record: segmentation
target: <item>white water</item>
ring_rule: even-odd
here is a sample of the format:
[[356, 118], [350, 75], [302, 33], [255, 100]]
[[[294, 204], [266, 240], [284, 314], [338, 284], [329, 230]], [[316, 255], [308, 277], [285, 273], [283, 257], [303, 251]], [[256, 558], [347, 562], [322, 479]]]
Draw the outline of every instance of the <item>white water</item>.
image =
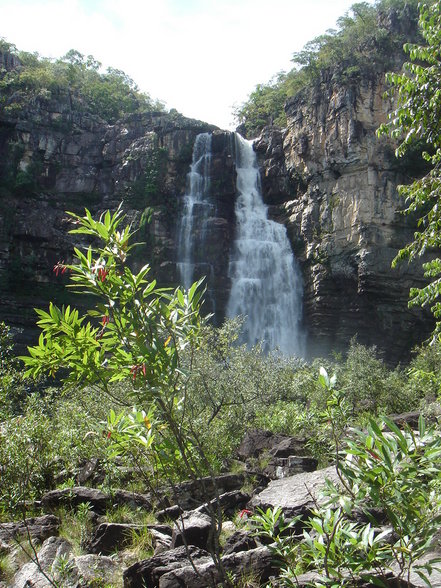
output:
[[251, 346], [262, 340], [265, 351], [271, 351], [277, 348], [285, 354], [302, 356], [304, 351], [304, 337], [301, 326], [302, 304], [302, 283], [299, 269], [294, 257], [284, 226], [267, 218], [267, 206], [263, 202], [260, 186], [260, 177], [255, 154], [251, 143], [236, 134], [237, 199], [235, 208], [236, 220], [236, 236], [229, 264], [229, 273], [232, 283], [226, 316], [233, 317], [240, 315], [246, 316], [242, 341]]
[[[195, 276], [195, 270], [197, 262], [197, 253], [203, 253], [205, 239], [207, 231], [207, 221], [214, 213], [214, 205], [209, 197], [210, 191], [211, 138], [210, 132], [197, 135], [193, 149], [192, 162], [187, 178], [186, 194], [184, 196], [184, 206], [183, 215], [179, 226], [178, 241], [179, 261], [177, 265], [180, 275], [180, 281], [185, 288], [189, 288], [194, 280], [202, 276]], [[212, 272], [211, 267], [204, 266], [205, 274]]]

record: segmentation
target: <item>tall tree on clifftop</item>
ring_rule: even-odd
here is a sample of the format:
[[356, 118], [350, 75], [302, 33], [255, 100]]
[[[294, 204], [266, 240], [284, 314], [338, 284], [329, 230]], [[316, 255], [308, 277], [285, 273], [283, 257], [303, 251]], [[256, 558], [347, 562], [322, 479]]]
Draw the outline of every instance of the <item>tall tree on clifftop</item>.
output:
[[[407, 207], [405, 212], [418, 214], [418, 230], [414, 234], [414, 240], [399, 251], [393, 262], [393, 267], [400, 261], [406, 259], [410, 262], [420, 257], [430, 250], [439, 249], [441, 245], [441, 1], [420, 4], [419, 26], [426, 45], [407, 44], [403, 47], [409, 55], [411, 61], [404, 64], [402, 73], [388, 73], [387, 79], [391, 86], [388, 94], [395, 98], [397, 106], [389, 116], [389, 120], [379, 128], [378, 135], [387, 134], [401, 141], [396, 151], [397, 157], [402, 157], [419, 142], [425, 146], [421, 156], [430, 164], [430, 171], [409, 185], [399, 186], [399, 192], [405, 199]], [[438, 257], [423, 264], [425, 276], [431, 280], [424, 288], [411, 288], [409, 306], [430, 306], [436, 320], [436, 326], [433, 334], [433, 338], [441, 336], [441, 259]]]

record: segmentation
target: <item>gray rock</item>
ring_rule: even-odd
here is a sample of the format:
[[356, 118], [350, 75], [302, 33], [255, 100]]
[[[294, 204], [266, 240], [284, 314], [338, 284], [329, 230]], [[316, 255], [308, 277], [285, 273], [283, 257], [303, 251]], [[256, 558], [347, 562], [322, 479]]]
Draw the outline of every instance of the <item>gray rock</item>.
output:
[[[261, 582], [266, 581], [274, 573], [275, 569], [273, 564], [274, 556], [270, 549], [266, 547], [261, 547], [247, 551], [231, 554], [222, 558], [222, 564], [226, 572], [232, 575], [235, 580], [239, 579], [242, 574], [252, 573], [254, 575], [259, 577]], [[191, 566], [177, 568], [162, 575], [159, 580], [159, 588], [206, 588], [209, 586], [214, 586], [222, 580], [219, 569], [214, 564], [212, 560], [208, 562], [196, 562], [196, 570]]]
[[152, 508], [151, 496], [148, 494], [143, 494], [132, 492], [125, 490], [121, 489], [117, 489], [113, 494], [113, 500], [114, 504], [120, 505], [125, 505], [137, 510], [139, 508], [146, 510], [151, 511], [153, 507]]
[[119, 567], [117, 563], [112, 558], [90, 554], [75, 557], [72, 561], [73, 570], [72, 577], [76, 579], [76, 586], [86, 588], [90, 585], [95, 586], [104, 586], [112, 583]]
[[41, 502], [42, 506], [49, 509], [64, 505], [75, 507], [81, 504], [89, 503], [92, 511], [101, 514], [105, 512], [107, 508], [111, 503], [110, 496], [97, 489], [79, 486], [78, 487], [68, 488], [60, 490], [54, 490], [47, 493], [42, 497]]
[[41, 516], [28, 518], [22, 521], [12, 522], [0, 523], [0, 543], [10, 544], [14, 543], [16, 539], [25, 537], [29, 534], [32, 539], [41, 542], [52, 536], [58, 535], [60, 520], [56, 516], [49, 514]]
[[150, 532], [151, 532], [154, 543], [154, 555], [160, 554], [170, 549], [171, 547], [172, 539], [171, 535], [164, 533], [159, 530], [155, 528], [149, 528]]
[[[426, 588], [427, 584], [421, 579], [415, 571], [415, 566], [427, 564], [430, 561], [441, 557], [441, 553], [438, 549], [438, 551], [431, 551], [426, 554], [421, 558], [415, 561], [409, 577], [412, 586], [419, 588]], [[428, 577], [430, 580], [432, 588], [437, 588], [441, 587], [441, 565], [438, 563], [433, 565], [432, 573], [427, 573], [424, 569], [422, 570]], [[395, 570], [396, 572], [399, 570]]]
[[192, 511], [187, 513], [182, 514], [176, 522], [173, 529], [172, 542], [171, 546], [174, 548], [184, 545], [193, 545], [207, 550], [212, 535], [213, 527], [211, 518], [202, 512]]
[[207, 563], [212, 560], [207, 552], [194, 546], [189, 546], [188, 549], [182, 546], [136, 563], [123, 572], [124, 588], [158, 588], [161, 576], [175, 569], [184, 567], [190, 565], [189, 556], [195, 564]]
[[64, 539], [54, 537], [50, 537], [43, 544], [41, 549], [38, 554], [38, 566], [35, 562], [30, 562], [24, 565], [15, 575], [11, 588], [53, 588], [50, 579], [54, 577], [53, 567], [57, 567], [55, 563], [57, 559], [68, 557], [71, 552], [72, 547], [70, 543]]
[[251, 458], [256, 458], [260, 456], [264, 453], [269, 453], [275, 457], [287, 457], [291, 455], [303, 456], [309, 453], [306, 449], [306, 442], [304, 438], [290, 437], [285, 435], [277, 434], [264, 430], [256, 429], [248, 432], [242, 441], [237, 451], [239, 458], [243, 460], [247, 460]]
[[161, 510], [156, 512], [155, 515], [156, 519], [160, 522], [164, 522], [170, 520], [177, 520], [184, 511], [179, 505], [175, 505]]
[[134, 531], [139, 531], [142, 527], [139, 525], [134, 524], [112, 523], [102, 523], [97, 527], [89, 544], [87, 550], [92, 554], [99, 554], [108, 555], [114, 552], [118, 549], [121, 549], [131, 543]]
[[403, 427], [403, 425], [407, 425], [414, 429], [418, 430], [418, 425], [419, 419], [422, 413], [418, 411], [409, 412], [405, 413], [391, 415], [389, 418], [399, 427]]
[[291, 455], [288, 457], [272, 457], [269, 461], [268, 465], [263, 469], [263, 474], [274, 480], [305, 472], [311, 472], [317, 470], [318, 461], [316, 458], [310, 457], [303, 457]]
[[231, 491], [220, 495], [218, 500], [214, 499], [208, 503], [202, 505], [194, 511], [203, 512], [209, 515], [211, 510], [219, 505], [224, 513], [228, 515], [232, 515], [238, 510], [243, 509], [250, 499], [249, 495], [240, 491]]
[[155, 549], [162, 551], [165, 547], [169, 548], [172, 540], [172, 528], [167, 525], [145, 525], [122, 523], [101, 523], [95, 530], [91, 539], [87, 546], [87, 551], [93, 554], [109, 555], [131, 544], [133, 538], [133, 534], [147, 529], [151, 533]]
[[249, 532], [238, 530], [228, 537], [225, 543], [223, 550], [223, 555], [225, 556], [234, 553], [238, 553], [243, 551], [247, 551], [251, 549], [255, 549], [257, 545], [255, 538]]
[[239, 490], [244, 484], [246, 479], [244, 474], [237, 474], [225, 473], [214, 478], [208, 477], [201, 478], [197, 480], [184, 482], [174, 487], [173, 499], [183, 510], [191, 510], [199, 506], [203, 503], [211, 499], [215, 498], [216, 494], [220, 495], [229, 492]]
[[[99, 462], [98, 458], [92, 458], [83, 465], [78, 473], [77, 477], [77, 481], [80, 487], [81, 486], [90, 479], [94, 478], [96, 483], [96, 479], [98, 471]], [[103, 474], [101, 471], [99, 475], [100, 480], [98, 481], [102, 482]]]
[[290, 456], [304, 456], [308, 454], [306, 447], [306, 440], [302, 438], [292, 437], [285, 437], [275, 444], [270, 450], [271, 455], [278, 458], [287, 458]]
[[251, 507], [264, 509], [277, 507], [281, 508], [285, 516], [292, 517], [299, 515], [306, 516], [314, 506], [314, 501], [323, 487], [326, 478], [334, 481], [338, 480], [335, 468], [334, 466], [308, 473], [299, 474], [278, 480], [271, 481], [268, 486], [264, 490], [253, 497], [250, 502]]

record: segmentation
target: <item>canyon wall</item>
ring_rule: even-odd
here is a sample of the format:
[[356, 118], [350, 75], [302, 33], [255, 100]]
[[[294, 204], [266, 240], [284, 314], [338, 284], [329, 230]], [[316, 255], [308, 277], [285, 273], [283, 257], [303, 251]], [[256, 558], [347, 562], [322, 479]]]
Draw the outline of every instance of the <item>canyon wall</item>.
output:
[[262, 181], [267, 201], [272, 204], [273, 214], [287, 225], [293, 248], [301, 264], [304, 282], [304, 315], [312, 354], [345, 349], [353, 335], [363, 344], [377, 344], [391, 362], [405, 360], [411, 347], [426, 337], [432, 328], [432, 320], [428, 312], [407, 307], [409, 287], [423, 284], [421, 268], [416, 264], [403, 264], [391, 270], [391, 263], [400, 248], [413, 238], [415, 222], [398, 211], [404, 207], [397, 192], [397, 185], [407, 182], [421, 171], [411, 160], [398, 161], [394, 155], [394, 147], [388, 139], [376, 137], [376, 130], [386, 118], [391, 105], [385, 98], [384, 76], [341, 85], [335, 83], [330, 72], [324, 72], [319, 84], [304, 91], [289, 101], [285, 107], [289, 125], [285, 131], [267, 129], [256, 144], [262, 167]]
[[[234, 145], [231, 134], [208, 124], [186, 118], [175, 111], [129, 115], [112, 126], [86, 110], [74, 106], [68, 91], [36, 96], [20, 109], [0, 108], [0, 319], [22, 331], [20, 341], [30, 341], [35, 335], [31, 328], [35, 321], [34, 307], [47, 307], [48, 301], [69, 302], [64, 276], [54, 276], [53, 267], [59, 260], [69, 261], [74, 240], [68, 233], [71, 224], [64, 211], [82, 212], [86, 206], [95, 214], [123, 203], [129, 221], [138, 231], [137, 240], [146, 243], [135, 251], [133, 262], [136, 267], [150, 261], [161, 284], [177, 285], [177, 230], [195, 138], [200, 132], [212, 132], [211, 188], [217, 211], [209, 221], [209, 235], [204, 252], [200, 252], [200, 267], [211, 266], [206, 312], [216, 309], [215, 322], [222, 322], [229, 293], [228, 260], [235, 229], [234, 210], [236, 179]], [[433, 326], [428, 312], [407, 309], [409, 286], [421, 284], [421, 272], [416, 264], [392, 270], [390, 265], [398, 249], [411, 239], [414, 227], [409, 219], [397, 212], [401, 205], [396, 186], [418, 172], [410, 163], [395, 160], [393, 145], [374, 134], [391, 106], [383, 100], [384, 86], [379, 78], [338, 85], [325, 71], [319, 84], [290, 99], [286, 107], [288, 129], [267, 128], [255, 145], [261, 168], [263, 193], [272, 217], [286, 224], [293, 249], [302, 268], [304, 287], [304, 321], [311, 355], [345, 349], [355, 334], [362, 343], [377, 345], [391, 362], [405, 360], [412, 346], [423, 340]], [[0, 56], [3, 67], [17, 67], [15, 60]]]

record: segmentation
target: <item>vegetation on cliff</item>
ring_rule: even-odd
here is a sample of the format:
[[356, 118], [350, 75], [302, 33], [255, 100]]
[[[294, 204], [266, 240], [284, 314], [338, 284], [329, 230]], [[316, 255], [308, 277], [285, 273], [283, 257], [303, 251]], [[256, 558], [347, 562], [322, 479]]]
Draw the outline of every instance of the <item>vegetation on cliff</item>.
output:
[[355, 83], [361, 79], [369, 78], [401, 66], [404, 59], [403, 45], [407, 42], [414, 42], [418, 37], [418, 0], [379, 0], [373, 4], [362, 2], [354, 4], [346, 14], [337, 21], [337, 28], [331, 30], [307, 43], [301, 51], [294, 54], [292, 60], [294, 66], [290, 71], [277, 74], [270, 82], [258, 84], [245, 103], [236, 109], [235, 115], [238, 122], [249, 136], [257, 136], [265, 125], [272, 124], [283, 127], [286, 123], [284, 108], [286, 100], [308, 86], [319, 83], [323, 80], [344, 84]]
[[[388, 80], [391, 87], [389, 94], [396, 98], [397, 108], [390, 113], [388, 122], [381, 126], [378, 134], [389, 134], [400, 142], [396, 150], [397, 157], [403, 157], [417, 148], [422, 157], [430, 166], [429, 171], [410, 184], [399, 187], [399, 191], [407, 203], [406, 213], [416, 214], [419, 218], [417, 231], [414, 235], [414, 240], [401, 250], [394, 261], [394, 265], [403, 260], [413, 261], [428, 253], [438, 252], [441, 245], [441, 214], [440, 210], [441, 186], [441, 43], [441, 6], [438, 1], [431, 4], [421, 4], [419, 26], [424, 40], [423, 44], [406, 43], [405, 51], [409, 54], [411, 61], [404, 64], [402, 73], [388, 73]], [[441, 260], [438, 256], [423, 263], [425, 276], [430, 279], [429, 284], [421, 288], [412, 288], [410, 294], [410, 305], [429, 306], [437, 321], [433, 337], [438, 338], [441, 334], [441, 303], [439, 299], [441, 292]]]
[[148, 94], [140, 92], [134, 81], [122, 71], [109, 67], [103, 74], [100, 62], [90, 55], [86, 57], [74, 49], [61, 58], [54, 60], [42, 57], [35, 53], [20, 51], [12, 44], [0, 39], [0, 53], [8, 53], [17, 56], [19, 65], [9, 70], [0, 70], [0, 108], [9, 114], [19, 114], [22, 108], [36, 99], [58, 98], [63, 92], [68, 93], [75, 109], [87, 111], [98, 115], [109, 123], [113, 123], [124, 115], [139, 112], [163, 110], [164, 106], [161, 102], [152, 99]]

